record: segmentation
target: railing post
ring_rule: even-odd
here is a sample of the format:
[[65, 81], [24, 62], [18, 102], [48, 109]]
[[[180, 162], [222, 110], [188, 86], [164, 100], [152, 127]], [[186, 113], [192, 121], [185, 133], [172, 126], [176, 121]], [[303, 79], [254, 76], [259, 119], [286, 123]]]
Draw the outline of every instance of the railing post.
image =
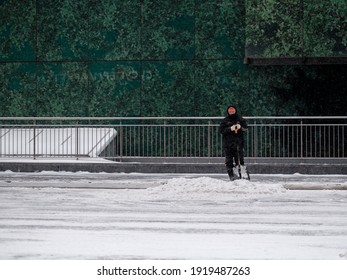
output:
[[79, 128], [77, 123], [76, 130], [76, 160], [80, 159], [79, 158]]
[[209, 119], [208, 126], [208, 140], [207, 138], [208, 142], [208, 157], [211, 157], [211, 122]]
[[123, 152], [123, 130], [122, 123], [120, 120], [119, 136], [119, 150], [120, 162], [122, 162]]
[[164, 133], [163, 138], [164, 136], [164, 146], [163, 144], [164, 150], [164, 157], [166, 157], [166, 128], [167, 122], [168, 121], [164, 120], [164, 125], [163, 129]]
[[304, 147], [303, 142], [303, 121], [301, 118], [300, 123], [300, 139], [301, 153], [300, 152], [301, 158], [303, 158], [303, 151]]
[[33, 125], [33, 158], [35, 161], [36, 157], [36, 121], [34, 118]]
[[253, 157], [257, 157], [258, 155], [258, 132], [257, 123], [255, 120], [253, 128], [253, 136], [254, 142], [252, 146], [253, 146]]

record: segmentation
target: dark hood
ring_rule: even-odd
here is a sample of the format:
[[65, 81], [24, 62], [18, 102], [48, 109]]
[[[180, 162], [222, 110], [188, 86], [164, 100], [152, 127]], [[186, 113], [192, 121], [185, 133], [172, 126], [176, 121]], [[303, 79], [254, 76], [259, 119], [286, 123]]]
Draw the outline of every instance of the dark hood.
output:
[[234, 105], [229, 105], [226, 110], [226, 115], [229, 116], [230, 116], [228, 113], [228, 109], [231, 107], [235, 108], [235, 115], [237, 115], [237, 107]]

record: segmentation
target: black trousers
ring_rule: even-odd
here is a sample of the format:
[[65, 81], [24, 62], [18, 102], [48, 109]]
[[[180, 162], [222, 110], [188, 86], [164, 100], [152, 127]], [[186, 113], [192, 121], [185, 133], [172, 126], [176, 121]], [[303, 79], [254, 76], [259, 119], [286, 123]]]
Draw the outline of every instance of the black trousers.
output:
[[234, 167], [239, 164], [244, 165], [244, 161], [243, 142], [241, 141], [236, 141], [234, 142], [228, 143], [228, 145], [224, 146], [225, 162], [226, 167], [228, 171], [231, 171], [233, 167]]

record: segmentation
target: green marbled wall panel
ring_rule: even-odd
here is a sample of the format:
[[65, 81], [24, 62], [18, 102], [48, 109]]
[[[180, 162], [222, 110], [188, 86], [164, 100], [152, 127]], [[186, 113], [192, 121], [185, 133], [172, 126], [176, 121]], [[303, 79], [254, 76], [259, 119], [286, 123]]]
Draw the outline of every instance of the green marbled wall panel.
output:
[[58, 0], [54, 1], [50, 0], [37, 0], [37, 58], [42, 61], [51, 60], [69, 60], [84, 59], [88, 58], [89, 52], [89, 14], [88, 5], [89, 1], [70, 1]]
[[35, 1], [31, 0], [26, 1], [10, 0], [2, 0], [0, 6], [0, 61], [22, 61], [35, 60], [36, 55], [35, 50], [36, 40], [35, 5]]
[[91, 0], [89, 0], [89, 41], [89, 59], [106, 60], [137, 60], [141, 58], [141, 7], [139, 1]]
[[140, 93], [141, 77], [140, 62], [91, 62], [88, 70], [90, 77], [89, 89], [88, 116], [137, 116], [141, 115], [141, 108], [140, 104], [141, 100]]
[[88, 116], [88, 108], [90, 96], [89, 93], [89, 74], [88, 65], [85, 63], [79, 63], [74, 62], [70, 63], [40, 63], [37, 69], [38, 89], [37, 114], [41, 116]]
[[36, 116], [37, 98], [37, 88], [35, 68], [31, 65], [24, 63], [14, 63], [12, 64], [0, 64], [0, 77], [1, 81], [0, 88], [0, 99], [1, 103], [0, 108], [0, 116]]
[[37, 75], [38, 83], [37, 114], [41, 116], [114, 116], [120, 115], [125, 116], [132, 116], [139, 115], [140, 101], [139, 90], [140, 92], [139, 64], [132, 62], [121, 62], [108, 63], [102, 62], [76, 63], [45, 63], [39, 64]]
[[225, 108], [229, 103], [241, 104], [246, 101], [249, 97], [247, 93], [248, 78], [245, 66], [239, 61], [204, 61], [203, 60], [192, 63], [184, 61], [145, 63], [143, 69], [144, 73], [143, 88], [142, 105], [144, 109], [142, 114], [146, 116], [157, 115], [168, 116], [172, 115], [177, 116], [214, 116], [224, 114]]
[[141, 6], [141, 17], [142, 19], [141, 30], [142, 59], [188, 59], [194, 57], [194, 12], [195, 14], [194, 0], [160, 1], [151, 1], [145, 0]]
[[301, 56], [303, 52], [303, 21], [302, 19], [303, 13], [301, 4], [302, 0], [246, 0], [246, 44], [247, 42], [246, 51], [247, 56], [256, 57], [294, 57]]
[[246, 66], [239, 60], [220, 60], [210, 61], [202, 60], [196, 62], [196, 73], [195, 77], [196, 85], [195, 89], [198, 101], [196, 105], [197, 113], [202, 116], [225, 115], [226, 105], [235, 104], [242, 113], [243, 102], [247, 102], [248, 95], [247, 91], [248, 79]]
[[67, 60], [71, 59], [96, 60], [135, 59], [140, 58], [140, 15], [138, 1], [119, 1], [105, 0], [101, 1], [93, 0], [81, 1], [59, 0], [39, 0], [37, 5], [38, 23], [38, 56], [40, 60]]
[[321, 0], [317, 1], [307, 0], [246, 0], [246, 55], [252, 57], [292, 57], [311, 56], [315, 57], [326, 56], [346, 56], [347, 52], [347, 2], [344, 0]]
[[197, 0], [196, 3], [197, 7], [196, 12], [196, 30], [195, 34], [196, 38], [196, 57], [202, 59], [238, 58], [242, 59], [244, 55], [245, 33], [244, 34], [245, 10], [245, 5], [244, 0], [214, 1], [209, 0]]
[[184, 61], [170, 61], [166, 62], [148, 62], [143, 65], [144, 75], [142, 99], [143, 115], [146, 116], [190, 116], [194, 115], [195, 111], [194, 107], [195, 103], [194, 72], [194, 67], [193, 63]]
[[326, 0], [314, 1], [304, 0], [304, 15], [303, 19], [305, 32], [304, 36], [304, 52], [306, 56], [347, 56], [347, 0]]

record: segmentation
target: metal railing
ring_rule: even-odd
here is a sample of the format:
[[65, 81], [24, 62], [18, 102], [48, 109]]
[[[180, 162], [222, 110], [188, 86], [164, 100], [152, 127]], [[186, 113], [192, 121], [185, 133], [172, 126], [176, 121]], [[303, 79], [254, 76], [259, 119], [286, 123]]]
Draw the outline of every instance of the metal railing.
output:
[[[91, 117], [87, 118], [67, 117], [42, 117], [33, 118], [19, 117], [15, 118], [7, 117], [0, 117], [0, 157], [99, 157], [115, 160], [144, 157], [162, 158], [199, 158], [206, 157], [210, 158], [223, 156], [222, 139], [219, 129], [219, 124], [223, 117], [136, 117], [132, 118], [124, 117]], [[245, 157], [278, 158], [342, 158], [347, 157], [346, 144], [346, 135], [347, 117], [342, 116], [334, 117], [245, 117], [249, 126], [248, 131], [245, 136]]]

